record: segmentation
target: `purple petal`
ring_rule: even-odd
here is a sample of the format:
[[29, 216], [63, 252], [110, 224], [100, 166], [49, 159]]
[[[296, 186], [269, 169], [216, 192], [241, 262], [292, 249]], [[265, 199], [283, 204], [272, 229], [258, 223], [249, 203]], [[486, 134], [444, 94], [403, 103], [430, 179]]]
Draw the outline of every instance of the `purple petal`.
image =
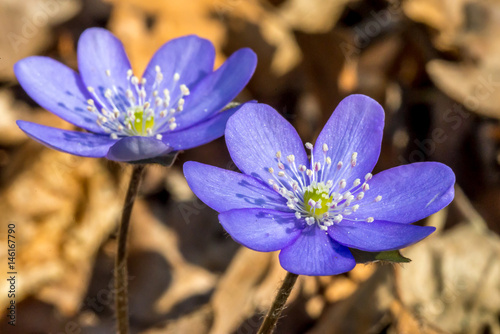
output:
[[242, 107], [242, 105], [237, 107], [226, 110], [217, 114], [208, 120], [183, 130], [172, 132], [164, 132], [162, 141], [167, 145], [172, 147], [176, 150], [184, 150], [196, 147], [210, 142], [222, 136], [226, 127], [226, 124], [230, 116], [231, 116]]
[[163, 156], [171, 153], [173, 149], [164, 144], [162, 141], [152, 137], [146, 137], [135, 136], [131, 137], [125, 137], [116, 142], [109, 150], [106, 156], [109, 160], [117, 161], [130, 162], [143, 160]]
[[302, 142], [298, 134], [292, 125], [270, 106], [263, 104], [249, 103], [246, 104], [230, 118], [227, 124], [225, 134], [226, 142], [228, 149], [233, 161], [240, 170], [246, 174], [259, 178], [266, 183], [272, 177], [267, 169], [271, 167], [278, 171], [276, 153], [281, 151], [284, 162], [288, 155], [294, 155], [296, 165], [302, 164], [308, 166], [308, 161], [307, 156]]
[[334, 240], [347, 247], [372, 252], [384, 251], [401, 249], [413, 244], [423, 239], [435, 231], [436, 227], [424, 226], [420, 226], [376, 220], [371, 223], [360, 221], [349, 221], [344, 219], [343, 221], [328, 228], [328, 233]]
[[[207, 40], [194, 35], [190, 35], [172, 40], [163, 45], [154, 55], [147, 67], [143, 76], [146, 80], [145, 88], [147, 93], [151, 93], [155, 82], [156, 74], [155, 66], [159, 66], [164, 78], [159, 86], [153, 88], [161, 93], [164, 89], [168, 89], [174, 102], [180, 95], [180, 84], [185, 84], [188, 88], [192, 89], [194, 84], [213, 71], [215, 54], [215, 50], [211, 42]], [[173, 80], [175, 73], [179, 74], [179, 82]]]
[[[379, 157], [383, 132], [384, 120], [384, 110], [375, 100], [363, 95], [350, 95], [341, 101], [324, 127], [317, 139], [314, 148], [314, 161], [320, 161], [325, 167], [324, 159], [323, 144], [327, 144], [329, 149], [326, 155], [331, 158], [332, 164], [332, 168], [329, 170], [327, 179], [332, 179], [336, 184], [341, 178], [345, 178], [349, 187], [356, 178], [362, 178], [368, 173], [372, 171]], [[351, 157], [355, 151], [357, 154], [357, 162], [354, 168], [351, 167]], [[342, 169], [338, 172], [336, 167], [339, 162], [343, 163]]]
[[[123, 96], [125, 91], [128, 87], [127, 76], [127, 71], [132, 68], [126, 54], [122, 43], [113, 34], [106, 30], [101, 28], [91, 28], [86, 30], [82, 33], [78, 42], [77, 53], [79, 72], [86, 87], [92, 87], [95, 91], [98, 97], [101, 105], [106, 106], [109, 110], [113, 109], [104, 96], [105, 89], [110, 89], [117, 88], [118, 95]], [[110, 75], [107, 75], [107, 70]]]
[[220, 222], [224, 228], [236, 242], [256, 251], [267, 252], [279, 250], [293, 242], [301, 233], [303, 227], [301, 222], [298, 221], [292, 213], [285, 213], [273, 210], [255, 209], [237, 209], [220, 213], [219, 218]]
[[[370, 188], [366, 193], [356, 213], [349, 217], [357, 218], [363, 220], [369, 217], [380, 220], [402, 223], [411, 223], [424, 218], [444, 208], [452, 201], [454, 194], [455, 175], [450, 168], [443, 164], [435, 162], [422, 162], [405, 165], [386, 170], [375, 175], [372, 180], [368, 182]], [[375, 202], [375, 198], [379, 195], [383, 197], [379, 202]]]
[[96, 133], [104, 133], [103, 129], [97, 125], [96, 121], [97, 117], [86, 109], [86, 102], [88, 98], [86, 94], [86, 89], [80, 77], [77, 73], [66, 66], [52, 59], [45, 57], [33, 56], [21, 60], [15, 64], [14, 69], [17, 78], [20, 84], [30, 97], [34, 100], [41, 106], [63, 119], [77, 126]]
[[260, 182], [249, 176], [239, 173], [195, 162], [189, 161], [184, 164], [184, 174], [189, 185], [192, 190], [203, 202], [216, 211], [221, 212], [234, 209], [251, 208], [263, 208], [281, 211], [290, 212], [286, 204], [286, 200], [276, 192]]
[[320, 276], [335, 275], [350, 271], [355, 267], [356, 263], [348, 248], [331, 239], [326, 232], [314, 225], [303, 230], [301, 235], [297, 238], [295, 242], [282, 250], [279, 255], [280, 262], [282, 267], [289, 272], [301, 275]]
[[223, 108], [236, 97], [249, 81], [253, 74], [256, 66], [257, 60], [255, 53], [248, 48], [244, 48], [237, 51], [231, 55], [221, 67], [211, 74], [207, 76], [195, 86], [192, 88], [190, 96], [186, 96], [184, 110], [176, 116], [176, 121], [179, 129], [186, 128], [202, 120], [210, 117]]
[[35, 123], [24, 121], [16, 121], [19, 128], [32, 138], [48, 147], [64, 152], [80, 156], [89, 157], [104, 157], [110, 148], [116, 141], [107, 136], [83, 132], [69, 131], [41, 125]]

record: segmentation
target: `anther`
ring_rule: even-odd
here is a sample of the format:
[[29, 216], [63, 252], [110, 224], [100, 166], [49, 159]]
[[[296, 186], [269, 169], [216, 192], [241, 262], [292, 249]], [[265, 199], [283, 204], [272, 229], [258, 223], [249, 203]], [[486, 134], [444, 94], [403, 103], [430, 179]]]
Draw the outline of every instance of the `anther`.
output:
[[314, 149], [313, 148], [313, 146], [310, 142], [306, 142], [305, 145], [306, 148], [310, 150]]
[[276, 158], [280, 159], [281, 157], [281, 151], [277, 151], [276, 156]]
[[380, 196], [379, 194], [374, 200], [375, 202], [379, 202], [382, 198], [381, 194]]
[[365, 220], [369, 223], [371, 223], [375, 220], [374, 219], [373, 217], [369, 217]]
[[173, 77], [174, 82], [175, 81], [178, 81], [180, 78], [180, 74], [179, 73], [175, 73]]
[[323, 152], [325, 152], [325, 154], [328, 150], [328, 146], [325, 142], [322, 146]]
[[354, 167], [356, 166], [357, 160], [357, 154], [358, 156], [357, 152], [354, 152], [351, 157], [351, 166]]
[[337, 165], [337, 169], [340, 170], [341, 169], [343, 165], [342, 161], [339, 161]]
[[373, 175], [371, 173], [367, 173], [365, 176], [365, 181], [368, 181], [372, 179]]
[[106, 89], [104, 95], [107, 99], [111, 99], [112, 95], [112, 93], [111, 89], [107, 88], [109, 89]]
[[185, 84], [181, 84], [180, 87], [181, 92], [183, 96], [188, 96], [190, 94], [190, 90], [188, 88]]
[[177, 109], [178, 111], [182, 111], [183, 109], [183, 108], [185, 101], [183, 98], [180, 98], [178, 102], [178, 106]]
[[111, 75], [111, 72], [108, 68], [105, 72], [108, 77], [112, 76]]

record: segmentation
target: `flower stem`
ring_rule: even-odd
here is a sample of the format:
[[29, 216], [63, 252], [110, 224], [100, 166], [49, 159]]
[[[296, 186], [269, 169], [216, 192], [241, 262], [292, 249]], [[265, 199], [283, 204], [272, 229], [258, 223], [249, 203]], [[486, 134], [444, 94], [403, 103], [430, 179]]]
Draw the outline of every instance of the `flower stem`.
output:
[[128, 304], [128, 281], [127, 258], [127, 248], [128, 234], [130, 223], [130, 218], [134, 202], [137, 194], [141, 179], [142, 174], [145, 168], [145, 165], [135, 165], [133, 169], [123, 208], [121, 222], [119, 228], [117, 250], [114, 273], [115, 277], [115, 309], [117, 320], [118, 334], [129, 334]]
[[284, 308], [285, 304], [299, 275], [288, 272], [267, 314], [257, 334], [271, 334], [274, 330], [277, 322]]

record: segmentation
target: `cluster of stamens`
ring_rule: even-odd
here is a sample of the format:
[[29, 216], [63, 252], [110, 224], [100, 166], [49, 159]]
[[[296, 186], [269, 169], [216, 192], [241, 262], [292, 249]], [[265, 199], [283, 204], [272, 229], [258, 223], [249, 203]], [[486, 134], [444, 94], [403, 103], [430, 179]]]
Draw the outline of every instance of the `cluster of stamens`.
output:
[[[310, 169], [304, 165], [295, 163], [295, 155], [287, 155], [286, 160], [282, 160], [281, 150], [276, 153], [278, 173], [271, 166], [268, 170], [272, 177], [269, 182], [273, 189], [287, 199], [287, 206], [294, 211], [297, 219], [304, 218], [308, 226], [317, 223], [322, 230], [327, 230], [328, 227], [340, 222], [359, 209], [361, 201], [370, 188], [368, 182], [372, 177], [371, 173], [365, 174], [363, 182], [358, 178], [353, 181], [352, 185], [348, 187], [346, 179], [341, 179], [337, 183], [327, 177], [332, 174], [332, 169], [336, 169], [338, 173], [349, 176], [357, 163], [357, 152], [352, 153], [350, 163], [346, 164], [340, 160], [335, 166], [327, 155], [329, 149], [327, 144], [322, 144], [323, 162], [315, 161], [312, 152], [313, 146], [310, 142], [304, 145], [311, 151]], [[374, 222], [374, 217], [367, 217], [366, 222]], [[383, 198], [379, 195], [373, 201], [378, 202]]]
[[[127, 88], [117, 87], [113, 84], [107, 88], [102, 88], [102, 96], [98, 95], [94, 87], [86, 87], [93, 98], [87, 100], [87, 110], [97, 115], [97, 124], [114, 139], [125, 136], [153, 136], [160, 141], [162, 136], [158, 131], [164, 132], [169, 129], [174, 130], [177, 126], [175, 115], [183, 110], [186, 96], [190, 94], [188, 87], [183, 84], [179, 85], [180, 94], [164, 89], [159, 93], [160, 84], [165, 79], [158, 64], [155, 68], [156, 75], [151, 94], [147, 93], [145, 87], [146, 79], [134, 76], [131, 68], [127, 72]], [[181, 76], [176, 72], [172, 78], [177, 85]], [[110, 79], [111, 71], [106, 69], [105, 74]]]

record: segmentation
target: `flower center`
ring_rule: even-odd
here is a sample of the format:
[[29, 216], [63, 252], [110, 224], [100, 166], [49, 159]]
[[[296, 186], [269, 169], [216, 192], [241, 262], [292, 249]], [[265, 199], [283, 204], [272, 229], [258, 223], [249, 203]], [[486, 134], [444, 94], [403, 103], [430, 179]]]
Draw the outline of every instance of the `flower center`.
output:
[[330, 208], [325, 204], [333, 202], [333, 196], [329, 194], [329, 189], [323, 184], [318, 184], [310, 190], [305, 191], [304, 196], [305, 210], [311, 213], [312, 216], [316, 218], [322, 218], [324, 214], [328, 212]]
[[172, 79], [174, 83], [172, 90], [166, 88], [159, 92], [160, 86], [164, 78], [159, 66], [155, 66], [156, 76], [149, 93], [145, 91], [146, 78], [138, 79], [129, 68], [127, 72], [128, 87], [118, 87], [113, 84], [110, 70], [105, 70], [106, 76], [111, 79], [109, 88], [99, 86], [99, 95], [93, 87], [86, 87], [93, 98], [87, 100], [87, 110], [97, 116], [97, 124], [113, 139], [126, 136], [154, 136], [159, 140], [163, 139], [161, 133], [174, 130], [177, 126], [175, 114], [184, 111], [185, 97], [191, 94], [188, 88], [185, 84], [178, 85], [181, 76], [176, 72]]
[[147, 136], [149, 132], [153, 130], [154, 124], [154, 117], [155, 116], [151, 115], [147, 117], [144, 116], [145, 113], [142, 107], [136, 107], [132, 110], [133, 112], [133, 117], [127, 119], [127, 126], [129, 126], [141, 136]]
[[[323, 230], [327, 230], [331, 226], [344, 220], [359, 220], [362, 215], [356, 213], [356, 218], [351, 219], [347, 218], [359, 209], [366, 192], [370, 189], [368, 182], [372, 177], [371, 173], [366, 174], [363, 182], [357, 177], [349, 188], [346, 179], [335, 180], [343, 176], [348, 176], [352, 174], [357, 162], [358, 152], [352, 153], [350, 161], [346, 162], [340, 161], [333, 166], [331, 158], [327, 156], [328, 148], [326, 144], [322, 144], [323, 156], [323, 163], [314, 161], [313, 148], [312, 143], [306, 143], [305, 147], [311, 151], [310, 169], [303, 165], [296, 165], [294, 155], [288, 155], [285, 162], [281, 160], [282, 155], [280, 150], [276, 153], [278, 173], [271, 167], [267, 168], [272, 177], [268, 182], [280, 195], [287, 199], [287, 207], [295, 211], [296, 219], [304, 218], [308, 225], [316, 224]], [[374, 221], [373, 216], [360, 219], [370, 222]], [[382, 197], [378, 196], [373, 200], [377, 202], [381, 201]]]

